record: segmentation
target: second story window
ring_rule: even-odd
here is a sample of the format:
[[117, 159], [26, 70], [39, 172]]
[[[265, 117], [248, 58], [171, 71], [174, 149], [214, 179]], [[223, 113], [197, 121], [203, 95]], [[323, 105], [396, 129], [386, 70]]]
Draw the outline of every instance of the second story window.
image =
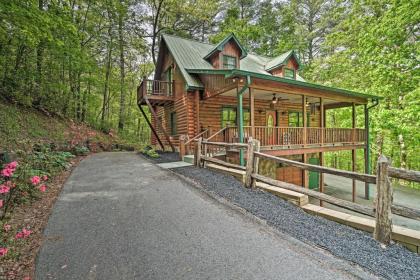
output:
[[225, 55], [223, 55], [223, 68], [226, 69], [233, 69], [237, 68], [237, 61], [236, 57]]
[[285, 78], [294, 79], [295, 79], [295, 70], [290, 68], [284, 68], [284, 72], [283, 74]]

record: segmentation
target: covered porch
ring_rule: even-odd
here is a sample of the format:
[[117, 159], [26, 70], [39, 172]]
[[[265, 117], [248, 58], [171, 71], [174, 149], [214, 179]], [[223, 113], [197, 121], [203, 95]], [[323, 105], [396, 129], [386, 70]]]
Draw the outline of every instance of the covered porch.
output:
[[[205, 92], [200, 103], [200, 121], [201, 131], [208, 130], [208, 140], [232, 143], [244, 143], [251, 137], [260, 141], [261, 148], [268, 151], [295, 150], [312, 148], [333, 149], [345, 149], [364, 148], [367, 144], [368, 127], [366, 124], [368, 120], [368, 99], [355, 96], [338, 95], [321, 89], [316, 90], [297, 85], [292, 87], [280, 81], [276, 82], [247, 77], [233, 77], [224, 80], [219, 86], [213, 84], [213, 89]], [[327, 121], [327, 112], [331, 109], [350, 107], [352, 112], [346, 124], [336, 124]], [[364, 113], [364, 121], [359, 123], [356, 122], [356, 112]]]

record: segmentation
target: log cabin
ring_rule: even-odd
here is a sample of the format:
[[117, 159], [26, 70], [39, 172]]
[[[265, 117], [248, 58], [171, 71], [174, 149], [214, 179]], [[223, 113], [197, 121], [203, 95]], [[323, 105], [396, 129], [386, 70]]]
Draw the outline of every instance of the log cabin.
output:
[[[164, 149], [168, 147], [184, 156], [192, 151], [192, 140], [202, 137], [209, 141], [234, 142], [246, 142], [249, 137], [259, 140], [262, 152], [314, 164], [323, 164], [323, 153], [331, 151], [348, 150], [352, 152], [353, 170], [355, 166], [356, 149], [364, 149], [365, 172], [369, 174], [369, 109], [377, 105], [380, 97], [308, 82], [300, 75], [302, 65], [295, 51], [291, 50], [276, 57], [267, 57], [248, 52], [241, 44], [235, 35], [231, 34], [215, 45], [164, 34], [161, 38], [157, 63], [153, 79], [144, 78], [138, 88], [138, 105], [151, 129], [151, 143]], [[315, 172], [306, 173], [296, 168], [259, 162], [262, 172], [276, 179], [312, 188], [323, 186], [322, 177]], [[352, 107], [351, 127], [346, 128], [331, 127], [326, 118], [326, 111], [345, 107]], [[237, 151], [226, 151], [225, 160], [244, 164], [243, 154]], [[356, 106], [363, 106], [364, 124], [356, 124]], [[151, 113], [151, 120], [141, 106], [148, 106]]]

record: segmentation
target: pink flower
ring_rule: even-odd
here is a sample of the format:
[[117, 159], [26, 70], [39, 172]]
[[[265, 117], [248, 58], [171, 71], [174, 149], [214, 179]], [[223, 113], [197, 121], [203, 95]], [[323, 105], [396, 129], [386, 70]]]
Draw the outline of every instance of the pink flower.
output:
[[43, 181], [47, 181], [48, 180], [48, 176], [47, 175], [43, 175], [42, 178]]
[[4, 227], [3, 226], [5, 232], [7, 232], [11, 229], [11, 225], [7, 224], [5, 224]]
[[32, 279], [28, 276], [27, 276], [22, 279], [24, 280], [30, 280]]
[[0, 256], [3, 256], [7, 254], [8, 250], [7, 248], [1, 247], [0, 248]]
[[9, 192], [10, 191], [10, 187], [9, 187], [5, 185], [0, 185], [0, 194], [4, 194]]
[[23, 230], [22, 228], [22, 231], [17, 233], [15, 237], [17, 239], [25, 238], [29, 236], [29, 235], [33, 232], [24, 228]]
[[31, 178], [31, 182], [34, 186], [39, 184], [41, 181], [40, 177], [38, 176], [34, 176]]
[[4, 177], [11, 177], [13, 175], [14, 171], [13, 169], [9, 168], [6, 167], [6, 168], [1, 171], [1, 175]]
[[15, 161], [12, 162], [6, 165], [6, 169], [7, 168], [15, 170], [18, 165], [19, 164]]
[[3, 207], [3, 200], [0, 200], [0, 208]]
[[45, 192], [47, 188], [47, 186], [45, 185], [41, 185], [39, 188], [39, 189], [41, 192]]

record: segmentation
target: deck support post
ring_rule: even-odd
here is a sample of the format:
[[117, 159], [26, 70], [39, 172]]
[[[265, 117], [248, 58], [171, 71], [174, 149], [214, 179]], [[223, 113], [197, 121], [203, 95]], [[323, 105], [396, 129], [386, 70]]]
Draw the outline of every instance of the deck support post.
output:
[[[356, 109], [354, 101], [352, 104], [352, 142], [354, 145], [355, 141], [355, 136], [356, 118]], [[352, 179], [352, 201], [355, 202], [356, 198], [356, 180], [354, 179]], [[356, 149], [352, 149], [352, 171], [355, 172], [356, 156]]]
[[[324, 191], [324, 173], [320, 172], [320, 179], [319, 186], [319, 190], [322, 194]], [[319, 155], [319, 160], [320, 166], [323, 166], [324, 162], [324, 159], [323, 152], [320, 152]], [[323, 207], [323, 202], [324, 201], [320, 200], [320, 206]]]
[[[370, 146], [369, 125], [369, 113], [368, 108], [366, 103], [364, 106], [364, 111], [365, 131], [365, 141], [364, 158], [365, 172], [366, 174], [370, 174]], [[365, 199], [369, 200], [370, 194], [370, 185], [369, 183], [365, 183]]]
[[[243, 96], [239, 91], [237, 88], [237, 119], [238, 125], [237, 123], [238, 131], [238, 137], [239, 143], [243, 143], [244, 134], [243, 127]], [[239, 157], [240, 165], [243, 166], [244, 166], [244, 156], [243, 151], [241, 148], [239, 151]]]
[[319, 126], [321, 127], [321, 137], [320, 141], [321, 143], [321, 147], [324, 143], [325, 127], [324, 117], [325, 118], [324, 101], [324, 100], [321, 96], [320, 101], [320, 122]]
[[377, 190], [375, 212], [375, 221], [374, 238], [378, 241], [384, 244], [389, 244], [391, 240], [392, 226], [392, 214], [391, 209], [393, 197], [392, 188], [388, 175], [389, 160], [385, 156], [381, 155], [378, 160], [377, 167]]
[[[307, 119], [306, 100], [306, 96], [304, 95], [302, 95], [302, 108], [303, 132], [303, 138], [302, 140], [303, 146], [306, 146], [307, 142]], [[309, 187], [308, 180], [308, 172], [305, 170], [301, 170], [303, 171], [302, 178], [302, 183], [303, 187], [307, 188]], [[307, 154], [305, 153], [303, 153], [302, 159], [304, 163], [307, 163]]]

